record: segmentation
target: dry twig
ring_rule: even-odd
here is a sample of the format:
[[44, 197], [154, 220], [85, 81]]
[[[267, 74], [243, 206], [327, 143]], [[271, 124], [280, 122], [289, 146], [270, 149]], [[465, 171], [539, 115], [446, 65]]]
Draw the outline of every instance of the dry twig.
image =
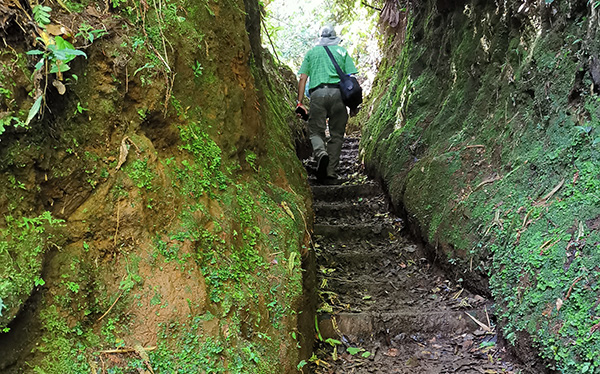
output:
[[96, 322], [98, 322], [102, 320], [110, 311], [115, 305], [122, 295], [123, 293], [123, 291], [121, 291], [121, 292], [113, 303], [109, 308]]
[[117, 240], [119, 227], [120, 221], [120, 205], [118, 200], [117, 202], [117, 215], [116, 219], [117, 219], [115, 232], [114, 237], [114, 245], [116, 246], [117, 244]]
[[538, 206], [543, 205], [559, 190], [564, 184], [565, 183], [565, 179], [563, 178], [549, 193], [533, 204], [534, 205]]
[[485, 331], [487, 332], [491, 332], [492, 331], [491, 326], [488, 326], [486, 325], [482, 322], [478, 320], [467, 312], [464, 313], [468, 316], [478, 325]]
[[584, 276], [580, 276], [574, 280], [567, 293], [564, 300], [565, 301], [569, 298], [576, 283], [580, 281], [583, 277]]
[[477, 191], [480, 188], [487, 184], [489, 184], [501, 179], [503, 178], [500, 176], [495, 176], [497, 177], [489, 178], [487, 179], [478, 184], [473, 190], [473, 192]]
[[[106, 350], [99, 351], [96, 353], [107, 354], [117, 354], [139, 352], [139, 347], [138, 349], [134, 348], [116, 348], [118, 349]], [[153, 347], [141, 348], [146, 352], [155, 350], [158, 347], [154, 346]]]

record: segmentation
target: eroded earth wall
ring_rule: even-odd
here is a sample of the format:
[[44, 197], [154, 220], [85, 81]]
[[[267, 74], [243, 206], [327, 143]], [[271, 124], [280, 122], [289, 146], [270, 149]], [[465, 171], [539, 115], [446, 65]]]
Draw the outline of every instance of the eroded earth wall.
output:
[[293, 373], [298, 362], [298, 343], [308, 338], [297, 330], [302, 300], [301, 258], [306, 253], [312, 216], [304, 169], [295, 155], [291, 135], [288, 84], [260, 45], [260, 9], [257, 1], [174, 0], [122, 1], [69, 0], [54, 2], [14, 1], [0, 4], [0, 179], [0, 353], [0, 371], [60, 373], [151, 372], [178, 373], [216, 372]]
[[532, 362], [528, 347], [532, 342], [548, 367], [567, 373], [600, 372], [600, 283], [600, 127], [598, 15], [597, 1], [427, 1], [413, 2], [406, 13], [397, 6], [398, 18], [388, 14], [381, 20], [400, 18], [397, 28], [384, 27], [385, 56], [368, 103], [363, 110], [362, 158], [370, 171], [382, 177], [396, 205], [404, 210], [413, 231], [428, 243], [433, 257], [467, 286], [495, 297], [497, 318], [507, 338], [527, 362]]

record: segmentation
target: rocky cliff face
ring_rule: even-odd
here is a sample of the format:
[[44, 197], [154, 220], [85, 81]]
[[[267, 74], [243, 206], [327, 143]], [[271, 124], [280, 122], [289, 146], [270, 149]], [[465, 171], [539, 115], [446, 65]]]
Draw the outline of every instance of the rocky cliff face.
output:
[[287, 86], [260, 47], [260, 15], [257, 1], [74, 1], [58, 2], [54, 9], [34, 7], [23, 1], [0, 6], [1, 33], [5, 42], [0, 55], [1, 94], [0, 209], [4, 218], [0, 224], [0, 337], [0, 368], [8, 372], [116, 372], [153, 369], [157, 372], [293, 372], [298, 360], [297, 341], [308, 338], [296, 331], [302, 295], [301, 258], [306, 249], [311, 218], [304, 170], [295, 156], [291, 136]]
[[600, 119], [598, 91], [598, 10], [596, 1], [421, 1], [399, 16], [400, 24], [394, 29], [387, 29], [386, 55], [364, 114], [370, 115], [363, 131], [362, 150], [366, 166], [384, 180], [396, 205], [403, 208], [414, 232], [430, 244], [430, 254], [471, 288], [493, 295], [497, 303], [496, 315], [508, 341], [518, 345], [523, 357], [529, 337], [548, 364], [562, 372], [600, 372], [598, 323], [600, 215]]

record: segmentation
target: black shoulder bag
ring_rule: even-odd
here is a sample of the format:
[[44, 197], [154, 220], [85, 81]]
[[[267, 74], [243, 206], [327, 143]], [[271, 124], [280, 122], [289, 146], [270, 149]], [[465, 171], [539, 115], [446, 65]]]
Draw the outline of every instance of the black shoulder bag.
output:
[[349, 76], [345, 74], [339, 66], [335, 59], [330, 50], [327, 46], [323, 46], [333, 63], [340, 78], [340, 89], [343, 103], [351, 109], [356, 109], [362, 102], [362, 89], [359, 84], [355, 77]]

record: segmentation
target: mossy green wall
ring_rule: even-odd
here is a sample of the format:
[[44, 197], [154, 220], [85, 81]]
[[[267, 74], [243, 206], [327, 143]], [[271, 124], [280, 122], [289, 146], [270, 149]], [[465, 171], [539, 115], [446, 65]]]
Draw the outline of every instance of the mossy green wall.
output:
[[402, 32], [392, 31], [385, 45], [401, 45], [401, 51], [385, 56], [367, 108], [371, 115], [364, 128], [361, 149], [367, 168], [383, 178], [396, 205], [403, 207], [413, 230], [430, 244], [432, 256], [472, 288], [493, 295], [497, 305], [496, 313], [508, 340], [514, 343], [517, 336], [530, 335], [544, 358], [562, 372], [600, 372], [600, 337], [597, 331], [600, 314], [597, 301], [600, 296], [600, 224], [600, 100], [592, 89], [592, 58], [598, 56], [597, 11], [585, 1], [549, 2], [520, 8], [523, 2], [512, 1], [499, 5], [477, 1], [457, 2], [427, 1], [411, 10]]
[[[288, 104], [290, 92], [269, 55], [257, 44], [254, 25], [260, 22], [257, 1], [112, 1], [108, 10], [104, 1], [65, 1], [73, 12], [74, 22], [103, 22], [108, 33], [85, 49], [88, 58], [72, 61], [67, 93], [62, 97], [51, 86], [46, 93], [48, 108], [25, 129], [8, 126], [1, 139], [0, 209], [7, 222], [0, 225], [0, 258], [3, 269], [0, 282], [1, 326], [2, 367], [16, 372], [85, 373], [107, 370], [117, 373], [153, 368], [154, 372], [293, 373], [299, 360], [299, 341], [309, 343], [311, 338], [298, 329], [298, 315], [302, 309], [302, 257], [306, 255], [312, 218], [306, 172], [295, 155], [291, 129], [295, 118]], [[19, 44], [3, 53], [2, 73], [10, 77], [13, 96], [33, 88], [20, 82], [30, 76], [35, 62], [24, 55], [32, 46], [27, 34], [18, 34]], [[27, 112], [34, 99], [25, 97], [17, 108], [7, 99], [0, 104], [16, 116]], [[58, 6], [51, 13], [52, 22], [60, 22], [67, 13]], [[27, 60], [24, 71], [7, 67]], [[51, 217], [63, 219], [49, 227], [44, 226]], [[20, 318], [36, 328], [20, 328]], [[30, 292], [38, 296], [25, 304]]]

